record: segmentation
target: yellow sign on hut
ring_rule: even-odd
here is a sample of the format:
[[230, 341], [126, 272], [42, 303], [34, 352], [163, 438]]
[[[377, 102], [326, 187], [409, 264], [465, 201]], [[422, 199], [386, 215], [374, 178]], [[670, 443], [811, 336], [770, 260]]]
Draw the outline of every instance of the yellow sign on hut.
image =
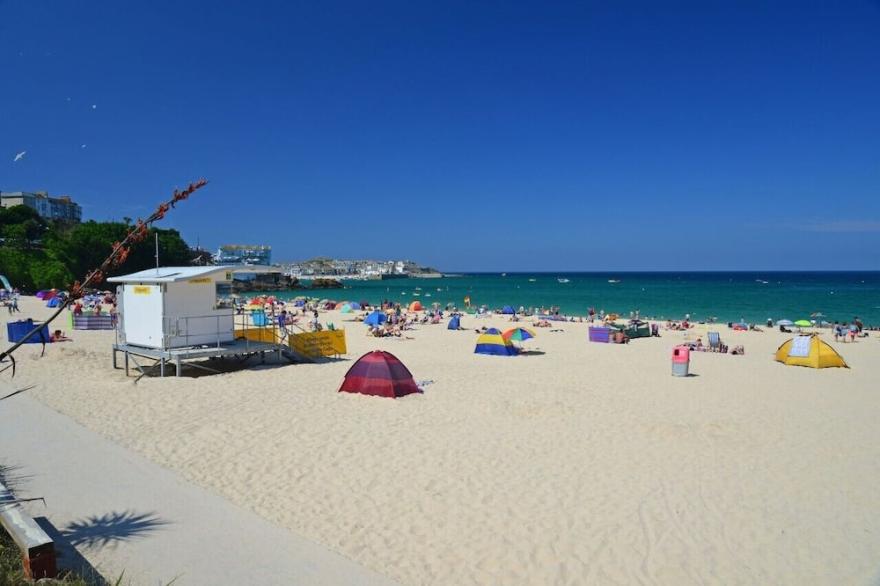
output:
[[289, 336], [289, 344], [292, 349], [304, 355], [312, 357], [327, 356], [334, 356], [348, 353], [347, 352], [344, 330], [328, 330], [316, 332], [306, 332]]

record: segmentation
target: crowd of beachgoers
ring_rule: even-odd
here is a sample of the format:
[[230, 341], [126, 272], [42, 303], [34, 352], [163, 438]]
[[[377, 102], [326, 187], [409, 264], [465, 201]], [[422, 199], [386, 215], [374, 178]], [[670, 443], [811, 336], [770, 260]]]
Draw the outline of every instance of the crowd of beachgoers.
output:
[[[388, 315], [388, 320], [371, 328], [369, 334], [379, 337], [388, 335], [399, 336], [416, 324], [439, 324], [445, 317], [468, 315], [478, 318], [501, 316], [510, 321], [530, 320], [534, 327], [551, 327], [552, 323], [562, 321], [573, 323], [603, 324], [624, 322], [629, 323], [654, 323], [666, 330], [685, 331], [697, 325], [721, 325], [713, 318], [694, 320], [689, 313], [679, 319], [658, 319], [653, 316], [642, 316], [638, 309], [631, 311], [627, 315], [589, 307], [584, 316], [562, 314], [557, 306], [520, 308], [515, 309], [510, 306], [496, 307], [466, 305], [462, 310], [452, 304], [433, 303], [431, 307], [423, 307], [418, 301], [408, 305], [388, 300], [373, 305], [369, 301], [353, 302], [301, 297], [289, 300], [269, 296], [234, 302], [237, 314], [241, 315], [255, 310], [266, 312], [273, 322], [283, 325], [294, 325], [312, 331], [323, 328], [318, 317], [324, 311], [341, 309], [345, 313], [354, 313], [355, 321], [363, 322], [372, 311], [379, 311]], [[813, 319], [808, 322], [775, 321], [768, 319], [765, 324], [749, 323], [743, 317], [740, 321], [726, 323], [727, 328], [737, 331], [763, 332], [765, 328], [777, 328], [784, 333], [794, 333], [808, 328], [812, 330], [826, 329], [839, 341], [844, 342], [867, 336], [867, 331], [878, 331], [880, 328], [867, 326], [856, 316], [850, 321], [830, 321]]]

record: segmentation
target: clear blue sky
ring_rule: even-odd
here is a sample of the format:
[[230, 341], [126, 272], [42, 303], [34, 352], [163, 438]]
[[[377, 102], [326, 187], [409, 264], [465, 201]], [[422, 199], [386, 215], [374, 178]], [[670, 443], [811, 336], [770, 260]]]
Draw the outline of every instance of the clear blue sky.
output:
[[82, 201], [85, 217], [100, 219], [144, 215], [174, 187], [204, 175], [212, 184], [164, 222], [193, 243], [251, 242], [272, 244], [278, 260], [324, 255], [342, 257], [407, 257], [448, 270], [880, 269], [880, 3], [875, 1], [546, 3], [478, 2], [170, 2], [0, 0], [0, 190], [46, 190]]

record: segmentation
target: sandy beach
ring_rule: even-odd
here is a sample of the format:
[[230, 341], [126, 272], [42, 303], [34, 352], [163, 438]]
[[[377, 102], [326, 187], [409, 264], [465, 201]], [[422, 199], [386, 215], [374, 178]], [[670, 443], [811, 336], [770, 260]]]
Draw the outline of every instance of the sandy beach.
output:
[[[41, 359], [38, 344], [21, 349], [16, 385], [37, 384], [29, 394], [60, 413], [233, 502], [402, 584], [872, 584], [880, 577], [876, 554], [880, 549], [880, 403], [877, 335], [848, 344], [833, 344], [852, 368], [815, 370], [775, 363], [772, 352], [789, 336], [778, 332], [735, 332], [717, 324], [725, 343], [745, 345], [745, 356], [692, 353], [691, 378], [670, 376], [670, 348], [684, 340], [683, 332], [662, 332], [662, 338], [636, 339], [626, 346], [588, 343], [585, 323], [562, 323], [525, 344], [537, 353], [510, 358], [474, 355], [475, 326], [509, 327], [505, 317], [461, 320], [467, 331], [448, 331], [444, 325], [421, 325], [404, 339], [366, 337], [365, 327], [334, 311], [320, 317], [347, 329], [347, 360], [322, 364], [266, 366], [222, 375], [142, 380], [136, 384], [110, 365], [113, 332], [65, 331], [74, 341], [49, 345]], [[429, 381], [424, 393], [394, 400], [335, 392], [353, 360], [371, 349], [388, 349], [408, 366], [417, 381]], [[43, 319], [50, 311], [34, 298], [25, 298], [20, 315]], [[692, 340], [710, 328], [698, 326], [688, 334]]]

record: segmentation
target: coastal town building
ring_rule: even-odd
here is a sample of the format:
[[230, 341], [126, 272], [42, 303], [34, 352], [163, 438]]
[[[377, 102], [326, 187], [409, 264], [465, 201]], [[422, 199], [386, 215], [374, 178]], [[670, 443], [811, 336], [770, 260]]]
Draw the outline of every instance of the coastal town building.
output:
[[5, 208], [20, 205], [24, 205], [33, 209], [42, 217], [46, 219], [72, 223], [80, 223], [83, 209], [68, 196], [50, 197], [46, 191], [28, 192], [17, 191], [15, 192], [0, 192], [0, 206]]
[[338, 277], [372, 279], [382, 279], [399, 277], [416, 276], [440, 275], [435, 269], [421, 266], [410, 260], [391, 260], [381, 261], [365, 259], [359, 260], [347, 260], [323, 258], [287, 263], [283, 265], [286, 274], [298, 278], [325, 277]]
[[233, 244], [219, 246], [215, 259], [216, 264], [231, 265], [271, 265], [271, 246], [267, 245]]

